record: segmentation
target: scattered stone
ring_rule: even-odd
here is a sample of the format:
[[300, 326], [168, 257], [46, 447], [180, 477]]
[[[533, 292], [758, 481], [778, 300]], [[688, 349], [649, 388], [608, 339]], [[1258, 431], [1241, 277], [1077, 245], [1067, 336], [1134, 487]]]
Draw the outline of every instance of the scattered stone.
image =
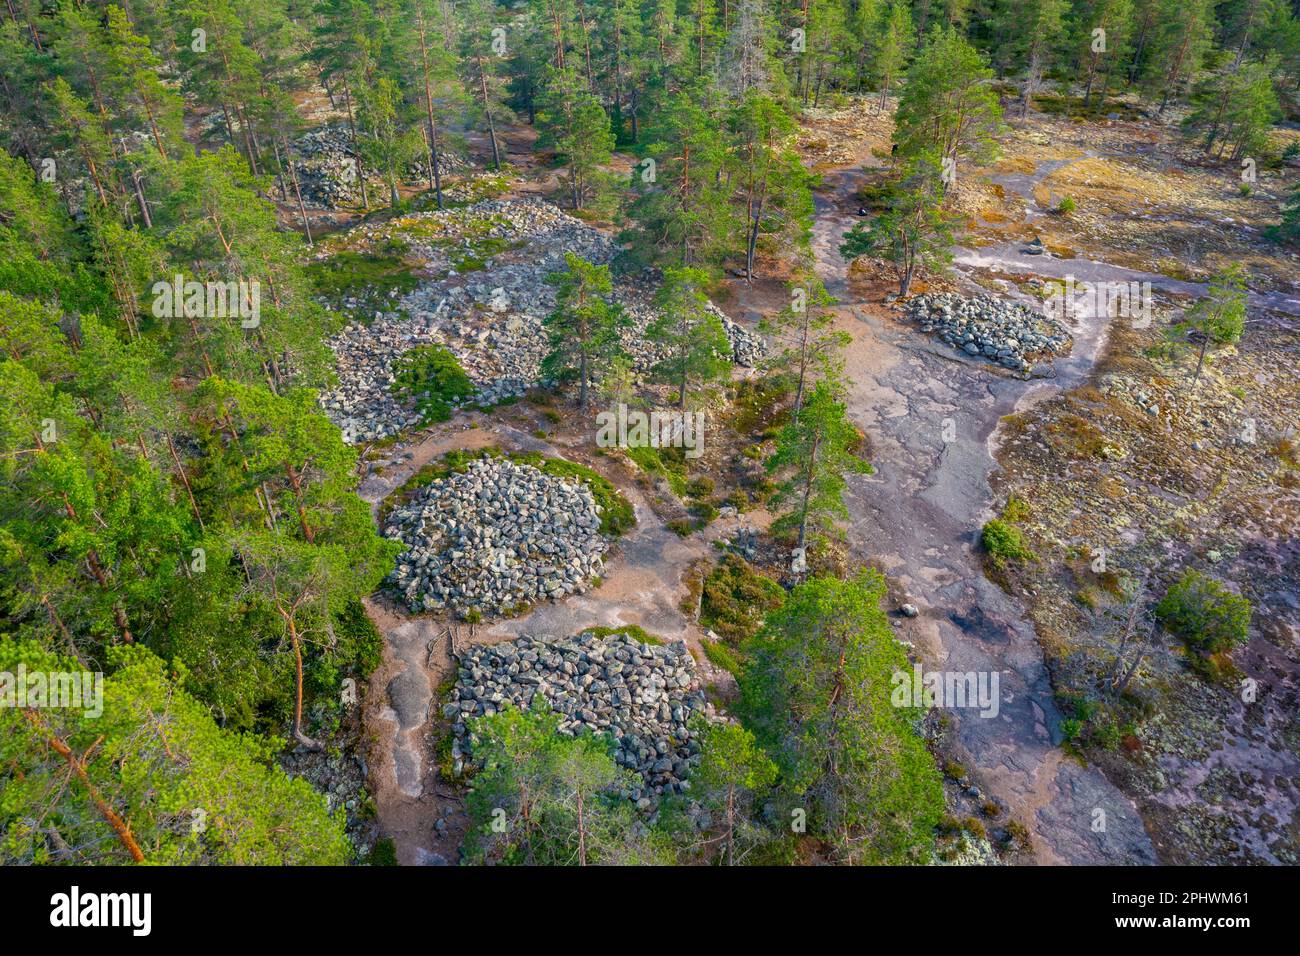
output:
[[[290, 144], [290, 165], [296, 176], [304, 203], [313, 208], [335, 209], [361, 203], [361, 193], [357, 170], [357, 159], [351, 132], [346, 124], [336, 123], [319, 127], [306, 133]], [[439, 156], [439, 171], [444, 176], [469, 168], [467, 160], [444, 149]], [[404, 181], [414, 183], [427, 183], [427, 162], [422, 160], [407, 168]], [[367, 186], [382, 191], [379, 195], [386, 196], [387, 184], [367, 172]], [[293, 176], [283, 175], [277, 178], [277, 187], [282, 187], [288, 195], [293, 196]]]
[[919, 614], [919, 610], [916, 605], [909, 603], [904, 603], [900, 610], [903, 615], [908, 618], [916, 618]]
[[[353, 444], [379, 440], [421, 423], [413, 403], [392, 396], [393, 366], [403, 354], [421, 345], [439, 344], [449, 349], [478, 389], [472, 401], [486, 406], [523, 396], [532, 387], [553, 385], [542, 376], [541, 363], [549, 348], [541, 321], [554, 309], [556, 288], [545, 281], [548, 275], [565, 269], [564, 254], [570, 251], [593, 263], [607, 263], [616, 251], [611, 238], [540, 199], [488, 200], [466, 208], [408, 216], [395, 226], [361, 227], [357, 235], [372, 243], [401, 238], [436, 278], [424, 283], [396, 302], [394, 311], [379, 313], [371, 324], [349, 324], [329, 342], [336, 359], [339, 385], [321, 395], [321, 405]], [[666, 356], [666, 349], [646, 339], [646, 330], [658, 315], [650, 304], [656, 287], [646, 275], [617, 283], [614, 294], [632, 319], [623, 341], [640, 375]], [[766, 353], [765, 343], [711, 305], [729, 337], [732, 361], [743, 367], [756, 367]], [[489, 240], [493, 251], [468, 274], [457, 274], [453, 264], [475, 257]]]

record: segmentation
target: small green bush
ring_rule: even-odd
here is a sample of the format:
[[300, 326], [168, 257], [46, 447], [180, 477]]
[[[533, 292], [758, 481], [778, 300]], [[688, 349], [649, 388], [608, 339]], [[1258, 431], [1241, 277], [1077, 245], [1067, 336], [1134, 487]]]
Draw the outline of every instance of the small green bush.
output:
[[1227, 588], [1221, 581], [1190, 569], [1171, 587], [1155, 609], [1156, 615], [1170, 631], [1182, 638], [1190, 648], [1203, 654], [1217, 654], [1247, 641], [1252, 609], [1250, 602]]
[[1057, 207], [1057, 211], [1063, 215], [1067, 215], [1073, 212], [1077, 207], [1077, 203], [1072, 198], [1067, 196], [1061, 199]]
[[369, 866], [398, 866], [395, 844], [392, 838], [385, 837], [378, 840], [371, 850], [367, 860]]
[[984, 525], [981, 534], [981, 544], [999, 567], [1008, 560], [1020, 562], [1033, 560], [1035, 555], [1025, 542], [1023, 535], [1019, 528], [1002, 519], [992, 519]]
[[766, 615], [782, 606], [785, 599], [785, 591], [776, 581], [757, 572], [743, 557], [729, 553], [705, 579], [701, 607], [700, 622], [736, 646], [751, 638], [761, 626]]
[[705, 498], [712, 494], [714, 489], [714, 482], [712, 478], [706, 475], [702, 475], [690, 479], [687, 485], [687, 492], [689, 496], [697, 498]]
[[648, 446], [625, 448], [628, 457], [647, 475], [664, 478], [678, 497], [686, 497], [688, 493], [684, 457], [672, 454], [677, 449], [659, 449]]
[[1023, 499], [1013, 494], [1009, 496], [1002, 512], [1001, 518], [1008, 522], [1021, 522], [1028, 518], [1030, 513], [1029, 504]]
[[1060, 726], [1062, 737], [1065, 741], [1074, 741], [1079, 737], [1082, 732], [1084, 725], [1083, 721], [1076, 718], [1067, 718], [1062, 720]]
[[687, 519], [675, 519], [667, 522], [666, 527], [680, 537], [684, 538], [693, 533], [696, 528], [695, 523]]
[[367, 677], [380, 665], [385, 640], [367, 614], [361, 601], [352, 598], [336, 616], [335, 636], [338, 642], [336, 652], [341, 666], [354, 668], [359, 675]]
[[393, 393], [398, 397], [413, 400], [425, 423], [447, 421], [451, 416], [453, 408], [473, 396], [478, 391], [449, 349], [439, 345], [422, 345], [399, 357], [394, 367]]

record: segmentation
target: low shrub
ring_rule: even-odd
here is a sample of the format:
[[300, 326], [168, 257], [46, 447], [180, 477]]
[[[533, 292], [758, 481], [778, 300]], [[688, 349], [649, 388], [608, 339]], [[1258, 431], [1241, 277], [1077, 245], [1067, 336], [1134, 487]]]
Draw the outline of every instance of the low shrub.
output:
[[1249, 600], [1231, 591], [1219, 580], [1190, 569], [1171, 587], [1155, 609], [1156, 615], [1170, 631], [1183, 639], [1190, 649], [1204, 655], [1219, 654], [1247, 641], [1252, 608]]
[[412, 400], [425, 423], [448, 421], [454, 408], [473, 396], [477, 389], [451, 352], [441, 345], [422, 345], [399, 357], [394, 366], [394, 381], [390, 389], [398, 397]]
[[785, 599], [785, 591], [776, 581], [756, 571], [744, 558], [734, 554], [729, 554], [706, 576], [701, 604], [700, 622], [734, 645], [739, 645], [757, 633], [767, 615], [782, 606]]
[[1023, 535], [1019, 528], [1001, 518], [991, 520], [984, 525], [981, 534], [981, 544], [999, 567], [1007, 561], [1015, 561], [1020, 562], [1033, 560], [1035, 555], [1025, 542]]

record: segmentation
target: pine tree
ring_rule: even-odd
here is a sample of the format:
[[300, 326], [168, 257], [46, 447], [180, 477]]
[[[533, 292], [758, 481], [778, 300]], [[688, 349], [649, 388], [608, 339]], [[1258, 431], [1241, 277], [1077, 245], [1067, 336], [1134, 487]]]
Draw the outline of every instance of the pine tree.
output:
[[1199, 74], [1205, 54], [1212, 42], [1213, 16], [1209, 0], [1193, 0], [1189, 3], [1178, 0], [1158, 0], [1158, 26], [1154, 32], [1150, 57], [1146, 69], [1145, 85], [1151, 90], [1160, 94], [1159, 114], [1163, 116], [1170, 103], [1181, 99]]
[[1191, 384], [1196, 385], [1203, 370], [1210, 344], [1224, 345], [1238, 342], [1243, 334], [1247, 308], [1246, 269], [1239, 263], [1234, 263], [1219, 273], [1210, 281], [1207, 296], [1197, 301], [1185, 314], [1182, 320], [1169, 328], [1169, 342], [1179, 349], [1192, 342], [1197, 352], [1197, 361]]
[[836, 301], [826, 291], [823, 283], [815, 275], [807, 275], [790, 284], [791, 304], [776, 314], [772, 321], [763, 325], [784, 345], [772, 364], [795, 379], [792, 419], [797, 422], [807, 392], [818, 378], [837, 377], [843, 365], [841, 350], [852, 340], [848, 333], [833, 330], [834, 315], [828, 310]]
[[839, 251], [847, 260], [866, 254], [884, 255], [896, 265], [899, 277], [899, 295], [906, 298], [918, 267], [936, 272], [952, 259], [953, 232], [960, 220], [943, 209], [943, 179], [941, 170], [933, 156], [922, 156], [911, 163], [900, 180], [888, 192], [886, 212], [866, 224], [856, 224], [845, 236]]
[[797, 154], [785, 145], [794, 128], [793, 122], [773, 99], [756, 91], [747, 95], [733, 110], [731, 121], [734, 149], [731, 161], [733, 179], [738, 185], [738, 200], [744, 203], [745, 278], [752, 285], [755, 261], [760, 239], [766, 239], [774, 246], [772, 253], [784, 260], [797, 254], [807, 246], [813, 210], [811, 190], [812, 178], [805, 171]]
[[600, 182], [601, 167], [611, 160], [614, 141], [608, 117], [597, 98], [588, 90], [585, 82], [573, 69], [551, 73], [540, 103], [538, 119], [543, 129], [538, 144], [554, 149], [560, 162], [565, 166], [569, 183], [570, 201], [574, 210], [581, 209], [595, 198]]
[[845, 405], [838, 398], [843, 386], [835, 380], [823, 379], [812, 386], [800, 415], [779, 433], [775, 450], [767, 463], [768, 473], [784, 477], [773, 499], [774, 505], [790, 507], [772, 525], [772, 533], [796, 532], [795, 550], [799, 554], [805, 553], [810, 528], [816, 544], [822, 544], [835, 530], [835, 519], [849, 517], [843, 500], [847, 474], [870, 474], [874, 469], [853, 452], [861, 439], [858, 431], [847, 418]]
[[591, 736], [561, 736], [558, 716], [548, 711], [540, 693], [528, 712], [509, 707], [472, 721], [473, 757], [478, 767], [466, 804], [471, 823], [464, 850], [473, 863], [501, 865], [660, 865], [673, 862], [667, 838], [641, 825], [631, 804], [617, 790], [635, 786], [633, 775], [615, 764], [605, 742]]
[[391, 208], [396, 209], [401, 205], [398, 183], [406, 167], [419, 153], [421, 144], [418, 132], [411, 127], [401, 93], [396, 83], [389, 77], [379, 76], [373, 84], [359, 84], [355, 90], [358, 107], [358, 119], [362, 137], [357, 146], [367, 165], [380, 173], [388, 185]]
[[565, 252], [566, 271], [548, 276], [547, 282], [557, 286], [556, 307], [542, 323], [547, 332], [550, 349], [542, 364], [543, 375], [559, 378], [576, 371], [580, 383], [579, 406], [584, 412], [588, 406], [589, 385], [594, 378], [603, 376], [611, 361], [622, 352], [620, 330], [628, 323], [622, 308], [611, 300], [613, 288], [608, 266], [589, 263], [571, 252]]
[[711, 386], [727, 376], [731, 367], [729, 341], [721, 321], [713, 311], [703, 290], [708, 281], [708, 275], [700, 269], [670, 268], [664, 271], [663, 281], [654, 301], [660, 315], [647, 327], [646, 338], [665, 347], [669, 354], [654, 366], [652, 373], [659, 380], [673, 385], [677, 390], [679, 407], [683, 410]]
[[1123, 61], [1130, 43], [1134, 16], [1133, 0], [1092, 0], [1078, 8], [1077, 47], [1081, 62], [1086, 64], [1084, 88], [1084, 109], [1091, 107], [1095, 84], [1100, 73], [1103, 80], [1098, 99], [1098, 104], [1104, 104], [1111, 74], [1115, 64]]
[[[0, 763], [6, 767], [4, 800], [0, 802], [0, 860], [12, 864], [149, 863], [163, 865], [341, 865], [353, 856], [341, 815], [330, 814], [325, 799], [304, 780], [290, 780], [273, 761], [274, 748], [265, 740], [220, 730], [204, 706], [186, 691], [184, 668], [177, 672], [144, 648], [115, 649], [108, 657], [113, 672], [102, 678], [102, 714], [88, 706], [80, 708], [0, 708]], [[14, 674], [24, 665], [30, 672], [76, 673], [84, 669], [78, 662], [53, 655], [29, 642], [0, 641], [0, 671]]]
[[879, 110], [884, 111], [891, 85], [902, 72], [913, 46], [911, 39], [914, 30], [909, 7], [906, 0], [894, 0], [890, 5], [881, 35], [875, 59], [875, 67], [880, 89]]
[[754, 823], [752, 819], [756, 801], [777, 781], [778, 769], [758, 745], [752, 733], [737, 723], [704, 723], [697, 730], [701, 754], [700, 764], [692, 773], [692, 791], [715, 815], [714, 832], [705, 843], [705, 860], [731, 866], [742, 865], [751, 850], [772, 837], [770, 831]]
[[978, 162], [991, 158], [995, 149], [994, 136], [1000, 128], [1001, 110], [991, 85], [993, 74], [977, 51], [952, 28], [936, 28], [908, 70], [906, 83], [896, 112], [894, 141], [900, 158], [911, 159], [932, 152], [942, 166], [945, 159], [955, 175], [959, 158], [966, 157]]
[[934, 759], [914, 728], [912, 710], [891, 706], [892, 676], [909, 665], [880, 605], [887, 587], [881, 574], [871, 569], [846, 580], [820, 576], [794, 588], [783, 607], [772, 613], [751, 645], [752, 660], [740, 677], [740, 718], [781, 771], [781, 785], [807, 808], [811, 825], [848, 863], [927, 863], [935, 826], [944, 810], [942, 781]]
[[715, 269], [731, 247], [729, 241], [736, 233], [730, 192], [724, 176], [728, 157], [722, 123], [690, 95], [679, 93], [671, 95], [661, 106], [643, 153], [656, 164], [654, 182], [647, 184], [629, 212], [637, 227], [624, 236], [632, 245], [637, 259], [647, 264]]

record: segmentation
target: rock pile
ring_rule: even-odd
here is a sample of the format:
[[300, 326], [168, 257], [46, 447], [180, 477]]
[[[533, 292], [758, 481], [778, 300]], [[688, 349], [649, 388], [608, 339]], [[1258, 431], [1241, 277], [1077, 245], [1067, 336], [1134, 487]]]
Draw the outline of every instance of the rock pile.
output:
[[[404, 217], [395, 225], [361, 227], [357, 238], [376, 244], [400, 238], [438, 279], [425, 282], [399, 300], [395, 311], [378, 313], [371, 325], [350, 324], [330, 342], [337, 360], [338, 386], [322, 395], [321, 404], [352, 443], [383, 439], [420, 422], [412, 404], [392, 397], [393, 365], [401, 355], [420, 345], [441, 344], [450, 350], [479, 390], [474, 401], [485, 405], [520, 396], [543, 382], [539, 366], [549, 348], [541, 321], [555, 308], [555, 289], [545, 277], [564, 268], [564, 254], [570, 251], [595, 264], [609, 262], [615, 251], [611, 238], [537, 198], [487, 201], [466, 208]], [[657, 314], [649, 304], [654, 286], [645, 279], [618, 283], [614, 295], [633, 319], [623, 342], [642, 374], [665, 355], [664, 349], [646, 339], [645, 331]], [[733, 361], [744, 367], [756, 366], [765, 353], [765, 343], [715, 309], [729, 337]], [[455, 262], [483, 253], [476, 270], [458, 275]]]
[[471, 758], [473, 738], [467, 722], [473, 717], [493, 714], [510, 705], [526, 710], [537, 694], [561, 717], [560, 731], [571, 736], [585, 729], [597, 734], [609, 733], [617, 744], [616, 763], [639, 773], [645, 784], [626, 794], [643, 809], [649, 809], [657, 796], [688, 791], [687, 778], [700, 749], [688, 726], [694, 715], [715, 716], [696, 680], [694, 662], [684, 642], [663, 646], [644, 644], [627, 635], [598, 636], [588, 631], [575, 638], [556, 641], [526, 636], [509, 643], [473, 646], [463, 655], [453, 695], [444, 708], [444, 715], [453, 721], [453, 769], [458, 773]]
[[[290, 162], [297, 177], [304, 203], [310, 207], [331, 209], [360, 203], [361, 195], [357, 171], [357, 160], [351, 133], [346, 124], [336, 123], [319, 127], [304, 134], [290, 145]], [[445, 176], [469, 166], [463, 158], [444, 151], [439, 158], [439, 172]], [[427, 181], [427, 161], [418, 161], [408, 169], [404, 178], [407, 182], [422, 183]], [[284, 176], [283, 187], [292, 195], [292, 177]], [[376, 178], [367, 175], [367, 185], [383, 186]]]
[[496, 457], [472, 461], [466, 470], [431, 483], [406, 504], [392, 510], [383, 533], [408, 545], [388, 580], [413, 611], [451, 608], [463, 616], [472, 612], [504, 614], [526, 604], [585, 590], [588, 580], [600, 572], [607, 544], [600, 532], [600, 508], [584, 483], [551, 477], [531, 466]]
[[1031, 369], [1030, 357], [1048, 357], [1066, 353], [1072, 345], [1072, 338], [1060, 324], [1022, 305], [1000, 301], [988, 297], [966, 298], [953, 293], [935, 293], [915, 296], [907, 301], [907, 310], [922, 332], [936, 334], [939, 339], [970, 356], [982, 356], [1010, 370], [1025, 373]]

